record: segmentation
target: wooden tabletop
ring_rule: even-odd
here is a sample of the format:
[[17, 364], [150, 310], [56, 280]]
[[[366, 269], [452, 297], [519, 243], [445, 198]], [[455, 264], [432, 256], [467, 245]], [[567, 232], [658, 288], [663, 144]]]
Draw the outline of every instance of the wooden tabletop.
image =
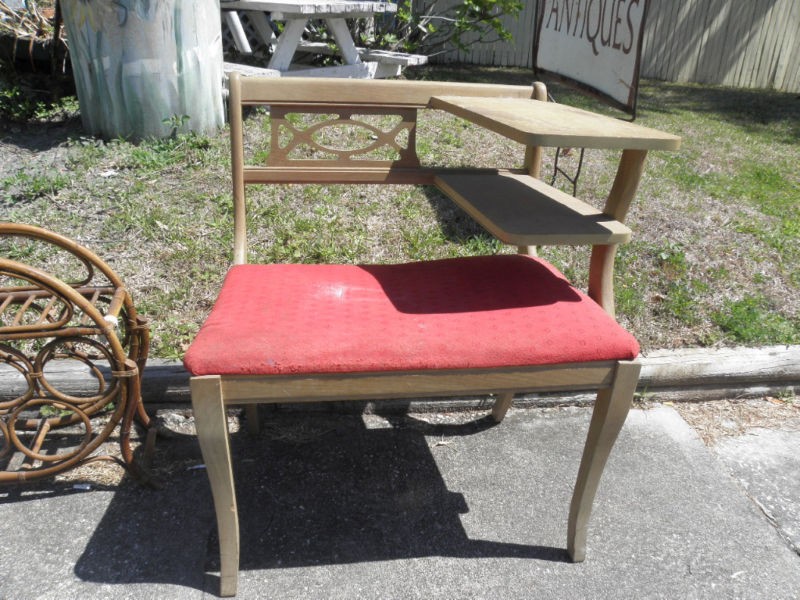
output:
[[243, 0], [239, 1], [221, 1], [221, 8], [225, 9], [240, 10], [261, 11], [273, 13], [278, 18], [300, 16], [317, 17], [342, 15], [350, 16], [396, 12], [396, 6], [393, 2], [375, 1], [338, 0], [330, 1], [322, 0], [318, 1], [310, 0], [280, 0], [276, 1], [264, 0]]
[[628, 122], [557, 103], [518, 98], [491, 98], [448, 96], [436, 96], [431, 99], [430, 106], [449, 112], [523, 144], [533, 146], [606, 148], [611, 149], [676, 150], [680, 145], [680, 137]]

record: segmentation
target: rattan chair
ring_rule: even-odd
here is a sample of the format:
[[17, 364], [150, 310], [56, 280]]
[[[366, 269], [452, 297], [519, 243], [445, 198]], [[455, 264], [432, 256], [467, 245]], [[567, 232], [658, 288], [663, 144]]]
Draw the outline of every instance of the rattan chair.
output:
[[[130, 441], [132, 424], [136, 420], [147, 429], [151, 423], [141, 401], [140, 384], [149, 349], [149, 326], [137, 313], [131, 297], [117, 274], [97, 255], [64, 236], [34, 226], [0, 222], [0, 381], [0, 483], [15, 483], [48, 477], [99, 459], [115, 460], [142, 480], [149, 479], [134, 457]], [[100, 446], [108, 440], [119, 424], [119, 454], [99, 454]], [[76, 365], [69, 378], [63, 376], [63, 365]], [[151, 428], [147, 440], [148, 449], [153, 444], [155, 429]]]

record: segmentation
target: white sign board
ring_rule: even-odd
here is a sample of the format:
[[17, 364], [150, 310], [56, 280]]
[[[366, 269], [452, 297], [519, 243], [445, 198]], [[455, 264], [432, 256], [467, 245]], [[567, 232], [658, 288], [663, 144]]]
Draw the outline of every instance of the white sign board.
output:
[[644, 21], [646, 9], [646, 0], [542, 0], [540, 4], [537, 43], [534, 53], [534, 65], [536, 69], [588, 88], [609, 100], [618, 107], [631, 113], [635, 112]]

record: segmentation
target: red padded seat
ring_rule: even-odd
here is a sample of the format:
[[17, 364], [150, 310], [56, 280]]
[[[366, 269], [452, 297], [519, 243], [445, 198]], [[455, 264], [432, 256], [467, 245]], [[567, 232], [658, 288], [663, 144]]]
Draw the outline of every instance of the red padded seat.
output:
[[586, 295], [570, 285], [563, 275], [543, 260], [521, 255], [494, 255], [392, 265], [318, 265], [294, 264], [242, 265], [231, 267], [212, 311], [185, 356], [185, 365], [192, 375], [236, 375], [307, 374], [444, 369], [468, 369], [634, 359], [640, 349], [635, 339]]

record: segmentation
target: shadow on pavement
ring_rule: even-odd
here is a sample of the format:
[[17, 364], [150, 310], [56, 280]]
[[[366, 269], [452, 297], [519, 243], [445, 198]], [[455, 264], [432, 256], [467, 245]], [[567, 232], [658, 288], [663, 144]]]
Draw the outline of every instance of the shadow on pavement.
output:
[[195, 436], [177, 436], [173, 438], [158, 438], [153, 464], [160, 486], [156, 489], [145, 487], [127, 475], [112, 497], [75, 566], [74, 572], [81, 580], [109, 584], [155, 583], [177, 585], [200, 589], [204, 588], [203, 568], [210, 527], [213, 522], [213, 508], [205, 470], [189, 468], [202, 462]]
[[[568, 562], [566, 549], [469, 539], [459, 517], [470, 510], [462, 494], [448, 490], [431, 451], [431, 444], [447, 444], [446, 437], [479, 434], [495, 425], [487, 418], [463, 424], [432, 425], [403, 415], [383, 419], [384, 427], [368, 429], [361, 415], [272, 413], [257, 438], [240, 431], [232, 436], [241, 532], [241, 570], [251, 570], [355, 563], [432, 556], [475, 558], [512, 557]], [[205, 572], [218, 570], [218, 546], [210, 492], [204, 470], [189, 467], [201, 461], [195, 438], [159, 440], [159, 460], [178, 464], [160, 490], [148, 490], [129, 482], [116, 492], [74, 570], [82, 580], [114, 584], [150, 582], [217, 589]]]

